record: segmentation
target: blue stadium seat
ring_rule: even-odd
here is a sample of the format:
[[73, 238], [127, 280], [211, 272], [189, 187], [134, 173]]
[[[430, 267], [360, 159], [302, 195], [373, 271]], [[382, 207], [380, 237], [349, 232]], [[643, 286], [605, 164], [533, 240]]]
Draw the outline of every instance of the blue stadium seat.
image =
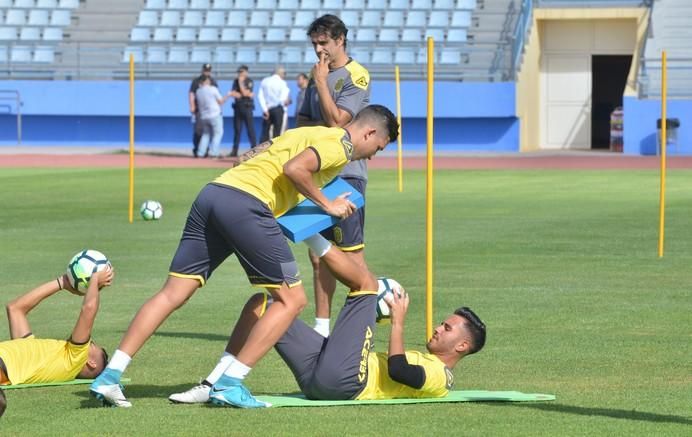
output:
[[317, 10], [321, 8], [321, 1], [319, 0], [301, 0], [300, 7], [302, 9], [308, 9]]
[[59, 27], [46, 27], [43, 31], [42, 39], [45, 41], [63, 41], [63, 29]]
[[252, 11], [251, 13], [249, 26], [264, 27], [268, 26], [270, 22], [269, 15], [269, 11]]
[[266, 64], [279, 64], [279, 53], [278, 49], [271, 47], [265, 47], [259, 51], [259, 55], [258, 62]]
[[417, 9], [426, 10], [430, 8], [431, 4], [430, 0], [412, 0], [411, 5], [411, 9]]
[[139, 12], [138, 22], [137, 25], [140, 26], [154, 26], [158, 25], [158, 15], [156, 11], [148, 10], [144, 10]]
[[37, 0], [36, 4], [36, 8], [51, 9], [57, 8], [58, 4], [57, 0]]
[[363, 13], [360, 25], [362, 26], [375, 27], [379, 27], [381, 23], [381, 11], [375, 11], [369, 10], [364, 12]]
[[186, 0], [168, 0], [168, 8], [171, 9], [179, 9], [183, 10], [188, 8], [188, 1]]
[[221, 41], [228, 42], [238, 42], [242, 40], [242, 36], [241, 33], [240, 28], [223, 28], [221, 34]]
[[130, 40], [133, 41], [149, 41], [151, 37], [151, 33], [149, 28], [144, 28], [136, 27], [131, 30], [130, 35]]
[[[427, 64], [427, 50], [422, 49], [418, 51], [416, 63], [419, 64]], [[433, 52], [432, 57], [433, 58], [433, 62], [437, 62], [437, 53]]]
[[34, 0], [14, 0], [14, 7], [16, 8], [29, 9], [34, 8], [35, 4]]
[[190, 2], [189, 9], [206, 11], [206, 10], [210, 9], [211, 5], [210, 4], [210, 0], [190, 0]]
[[62, 9], [77, 9], [79, 6], [79, 0], [59, 0], [58, 7]]
[[13, 62], [31, 62], [32, 58], [31, 47], [25, 46], [15, 46], [11, 48], [10, 61]]
[[58, 9], [51, 12], [51, 17], [50, 24], [54, 26], [69, 26], [71, 21], [71, 12], [68, 10], [62, 10]]
[[392, 53], [391, 49], [387, 48], [376, 48], [373, 52], [370, 62], [376, 64], [392, 64]]
[[395, 42], [399, 41], [399, 33], [397, 29], [385, 28], [386, 29], [381, 29], [379, 33], [379, 41], [382, 42]]
[[214, 9], [221, 10], [231, 10], [233, 7], [233, 0], [213, 0], [212, 8]]
[[280, 28], [269, 28], [266, 33], [265, 40], [271, 42], [282, 42], [286, 40], [286, 33], [284, 28], [278, 27]]
[[401, 40], [405, 42], [420, 42], [423, 40], [421, 32], [421, 30], [416, 28], [412, 29], [407, 28], [403, 30]]
[[377, 40], [376, 30], [372, 28], [356, 28], [355, 41], [361, 43], [373, 42]]
[[11, 27], [7, 26], [9, 27], [0, 27], [0, 40], [3, 41], [13, 41], [17, 39], [17, 28], [15, 27]]
[[307, 38], [305, 30], [301, 28], [295, 27], [293, 28], [292, 28], [289, 34], [289, 41], [294, 42], [306, 42]]
[[247, 15], [246, 11], [233, 10], [228, 13], [227, 22], [226, 24], [229, 26], [245, 27], [247, 22]]
[[409, 0], [391, 0], [390, 5], [390, 9], [395, 9], [408, 10], [409, 8]]
[[186, 47], [172, 46], [169, 50], [167, 63], [189, 63], [188, 53], [188, 49]]
[[147, 50], [147, 59], [146, 59], [148, 63], [162, 63], [166, 62], [166, 51], [164, 47], [150, 46]]
[[383, 22], [383, 26], [388, 27], [401, 27], [404, 23], [404, 18], [403, 11], [395, 10], [386, 10]]
[[359, 47], [354, 49], [350, 51], [351, 56], [361, 64], [367, 65], [370, 61], [370, 50], [366, 48]]
[[291, 46], [287, 46], [282, 49], [281, 56], [281, 62], [284, 64], [299, 64], [303, 61], [301, 60], [303, 55], [302, 50], [300, 47]]
[[189, 10], [184, 12], [182, 26], [203, 26], [204, 19], [202, 11], [196, 10]]
[[355, 10], [345, 10], [340, 12], [339, 16], [345, 24], [346, 24], [347, 28], [351, 28], [353, 24], [354, 25], [359, 22], [359, 12]]
[[19, 39], [23, 41], [36, 41], [40, 40], [40, 29], [37, 27], [21, 27], [20, 32]]
[[234, 55], [233, 51], [230, 47], [220, 46], [215, 48], [214, 53], [214, 57], [215, 63], [229, 64], [234, 62]]
[[33, 62], [38, 63], [53, 63], [55, 55], [55, 46], [37, 46], [34, 51]]
[[50, 18], [48, 10], [35, 9], [29, 12], [28, 23], [29, 25], [44, 26], [49, 24], [49, 18]]
[[219, 37], [218, 33], [218, 29], [213, 27], [209, 28], [205, 27], [200, 29], [198, 36], [198, 41], [203, 42], [214, 42], [218, 41]]
[[279, 0], [278, 7], [279, 9], [284, 10], [297, 10], [298, 8], [298, 4], [299, 4], [298, 0]]
[[466, 10], [459, 11], [458, 10], [453, 12], [452, 16], [451, 25], [453, 27], [470, 27], [471, 23], [471, 12]]
[[274, 11], [271, 22], [272, 26], [281, 26], [285, 28], [291, 27], [292, 23], [292, 15], [290, 11]]
[[243, 34], [243, 41], [258, 42], [264, 40], [263, 32], [261, 28], [245, 28]]
[[277, 0], [257, 0], [256, 9], [262, 9], [273, 10], [277, 8]]
[[8, 59], [8, 48], [9, 47], [0, 45], [0, 64], [6, 63]]
[[457, 7], [458, 9], [467, 10], [474, 10], [477, 6], [477, 1], [475, 0], [458, 0], [458, 4]]
[[307, 50], [306, 49], [303, 55], [303, 63], [308, 64], [313, 64], [317, 62], [317, 58], [315, 52], [312, 50]]
[[449, 15], [447, 11], [432, 11], [429, 18], [428, 22], [428, 26], [433, 27], [437, 27], [446, 28], [449, 23]]
[[466, 29], [462, 28], [453, 28], [448, 31], [447, 38], [447, 42], [460, 43], [467, 41], [467, 33]]
[[254, 64], [256, 61], [256, 52], [254, 48], [241, 47], [237, 50], [235, 58], [235, 62], [241, 64]]
[[421, 28], [425, 28], [426, 24], [426, 13], [423, 11], [411, 11], [407, 14], [406, 21], [406, 26], [410, 28], [414, 28], [416, 27]]
[[179, 27], [176, 33], [175, 40], [179, 42], [191, 42], [195, 41], [197, 36], [196, 33], [196, 28], [188, 27]]
[[432, 37], [433, 39], [436, 43], [440, 43], [444, 41], [445, 39], [445, 34], [443, 30], [441, 29], [436, 29], [428, 28], [425, 32], [425, 37], [424, 35], [426, 42], [428, 37]]
[[123, 54], [122, 60], [121, 62], [125, 63], [129, 63], [130, 54], [133, 54], [134, 62], [139, 63], [143, 62], [144, 58], [143, 48], [138, 46], [129, 46], [124, 49]]
[[315, 11], [309, 10], [300, 10], [296, 12], [294, 19], [294, 26], [304, 28], [310, 25], [315, 18]]
[[342, 0], [324, 0], [324, 3], [323, 8], [329, 10], [333, 12], [337, 12], [341, 11], [344, 7], [344, 1]]
[[205, 26], [215, 26], [220, 27], [225, 24], [225, 12], [213, 10], [206, 13], [205, 22]]
[[15, 9], [11, 9], [6, 11], [5, 20], [4, 24], [9, 25], [24, 25], [26, 22], [26, 15], [24, 10]]
[[414, 64], [416, 59], [416, 49], [410, 48], [398, 48], [395, 54], [394, 64]]
[[447, 65], [456, 65], [460, 64], [460, 55], [461, 55], [459, 50], [447, 48], [443, 48], [440, 53], [439, 63]]
[[375, 10], [373, 9], [382, 10], [386, 10], [387, 8], [387, 1], [385, 0], [368, 0], [368, 9]]
[[[14, 7], [13, 6], [13, 1], [11, 0], [0, 0], [0, 8], [6, 9]], [[2, 13], [0, 13], [0, 16], [2, 16]]]
[[162, 12], [160, 22], [160, 26], [180, 26], [180, 12], [176, 10], [177, 11], [173, 11], [167, 10]]
[[433, 6], [434, 9], [444, 9], [451, 10], [455, 8], [455, 4], [456, 0], [435, 0]]
[[164, 9], [166, 6], [166, 1], [164, 0], [147, 0], [145, 5], [145, 9], [156, 10]]
[[166, 42], [173, 41], [173, 28], [154, 28], [153, 41], [162, 42]]
[[196, 46], [192, 48], [190, 56], [190, 62], [194, 64], [202, 64], [211, 62], [212, 58], [210, 50], [208, 47], [200, 46]]

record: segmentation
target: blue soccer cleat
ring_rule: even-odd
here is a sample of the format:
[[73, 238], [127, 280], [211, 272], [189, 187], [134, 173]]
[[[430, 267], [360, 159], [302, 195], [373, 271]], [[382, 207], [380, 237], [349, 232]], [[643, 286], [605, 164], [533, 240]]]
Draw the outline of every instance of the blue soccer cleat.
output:
[[212, 387], [209, 393], [211, 402], [216, 405], [223, 406], [227, 406], [241, 408], [263, 408], [270, 407], [271, 404], [257, 400], [242, 383], [242, 380], [224, 375]]
[[122, 391], [123, 387], [120, 383], [122, 372], [114, 369], [106, 368], [92, 383], [90, 387], [90, 394], [107, 406], [118, 407], [123, 407], [127, 408], [133, 406], [125, 397]]

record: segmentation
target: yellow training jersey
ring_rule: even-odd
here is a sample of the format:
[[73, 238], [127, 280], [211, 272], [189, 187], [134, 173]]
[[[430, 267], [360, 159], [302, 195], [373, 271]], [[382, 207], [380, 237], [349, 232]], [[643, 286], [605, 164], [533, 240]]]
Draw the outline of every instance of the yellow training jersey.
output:
[[409, 398], [433, 398], [446, 396], [453, 385], [453, 376], [451, 371], [445, 367], [444, 363], [434, 355], [415, 351], [406, 351], [405, 355], [409, 364], [423, 366], [425, 373], [425, 383], [419, 390], [392, 380], [388, 373], [388, 353], [370, 353], [368, 357], [368, 374], [366, 386], [357, 397], [358, 400]]
[[286, 133], [274, 139], [272, 145], [268, 149], [242, 164], [227, 171], [213, 182], [230, 186], [250, 194], [265, 203], [277, 218], [304, 199], [299, 193], [294, 185], [283, 173], [283, 165], [308, 148], [312, 148], [318, 154], [319, 170], [312, 175], [315, 185], [321, 188], [339, 174], [342, 168], [351, 160], [353, 148], [347, 132], [343, 128], [306, 127], [286, 131]]
[[38, 339], [33, 336], [0, 342], [0, 357], [4, 363], [7, 370], [7, 376], [10, 384], [23, 384], [70, 381], [75, 379], [84, 366], [87, 360], [90, 342], [82, 345], [77, 345], [65, 340]]

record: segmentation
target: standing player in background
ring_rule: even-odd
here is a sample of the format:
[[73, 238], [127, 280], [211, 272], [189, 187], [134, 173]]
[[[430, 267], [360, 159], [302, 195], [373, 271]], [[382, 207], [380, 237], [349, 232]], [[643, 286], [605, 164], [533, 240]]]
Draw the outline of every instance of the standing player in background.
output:
[[200, 85], [201, 81], [206, 78], [210, 78], [212, 86], [218, 88], [217, 82], [211, 75], [212, 67], [209, 63], [202, 65], [202, 74], [194, 79], [191, 83], [188, 94], [189, 108], [193, 122], [192, 121], [193, 129], [193, 156], [198, 158], [198, 153], [199, 143], [202, 135], [201, 126], [199, 118], [199, 110], [196, 98], [196, 92]]
[[234, 80], [231, 92], [231, 96], [236, 99], [233, 105], [234, 113], [234, 133], [233, 146], [230, 155], [232, 157], [238, 156], [238, 151], [243, 124], [246, 126], [248, 138], [252, 149], [257, 145], [253, 116], [254, 104], [254, 95], [253, 90], [254, 84], [253, 80], [249, 77], [249, 70], [246, 65], [242, 65], [237, 69], [238, 77]]
[[[305, 94], [305, 100], [298, 114], [297, 126], [323, 125], [331, 127], [344, 126], [353, 119], [358, 112], [368, 105], [370, 98], [370, 80], [368, 71], [357, 62], [349, 57], [346, 52], [348, 30], [343, 22], [336, 16], [327, 14], [314, 20], [307, 31], [318, 59], [311, 73], [311, 78]], [[348, 218], [322, 233], [327, 239], [332, 241], [343, 251], [347, 252], [357, 264], [365, 266], [364, 249], [364, 236], [365, 208], [361, 208]], [[318, 257], [309, 254], [313, 268], [316, 316], [315, 329], [325, 337], [329, 335], [331, 302], [336, 286], [336, 280], [326, 266], [322, 265]], [[367, 181], [367, 164], [365, 160], [350, 162], [339, 175], [355, 188], [365, 197]]]
[[279, 136], [282, 130], [285, 108], [288, 104], [290, 97], [290, 90], [285, 80], [285, 69], [280, 66], [275, 69], [274, 74], [263, 79], [258, 94], [258, 101], [263, 112], [263, 117], [262, 132], [259, 143], [263, 143], [274, 137]]

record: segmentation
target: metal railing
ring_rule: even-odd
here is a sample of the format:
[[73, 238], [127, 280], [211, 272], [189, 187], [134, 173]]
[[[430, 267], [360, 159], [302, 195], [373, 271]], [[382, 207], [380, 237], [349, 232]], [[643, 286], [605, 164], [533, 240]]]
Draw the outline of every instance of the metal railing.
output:
[[16, 117], [17, 129], [17, 144], [21, 146], [22, 136], [22, 100], [19, 91], [15, 90], [4, 90], [0, 89], [0, 102], [9, 102], [7, 103], [0, 103], [0, 109], [6, 109], [8, 114], [12, 114], [12, 103], [14, 103]]
[[522, 0], [522, 5], [513, 35], [512, 60], [512, 79], [516, 79], [520, 66], [520, 62], [524, 47], [526, 37], [532, 17], [533, 11], [533, 0]]

